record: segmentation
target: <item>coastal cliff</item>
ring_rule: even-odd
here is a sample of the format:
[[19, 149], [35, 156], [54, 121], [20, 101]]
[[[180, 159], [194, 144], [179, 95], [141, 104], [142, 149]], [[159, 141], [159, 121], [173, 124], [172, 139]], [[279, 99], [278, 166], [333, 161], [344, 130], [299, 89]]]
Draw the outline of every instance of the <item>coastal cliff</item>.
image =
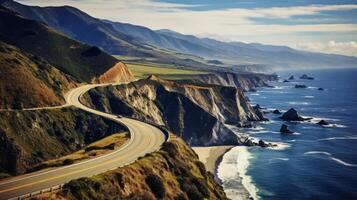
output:
[[182, 139], [172, 136], [169, 142], [164, 143], [162, 148], [158, 151], [147, 155], [138, 159], [135, 163], [88, 178], [83, 178], [71, 181], [64, 186], [63, 190], [54, 194], [36, 197], [39, 199], [66, 199], [70, 200], [83, 199], [125, 199], [129, 200], [140, 199], [154, 200], [156, 199], [179, 200], [201, 200], [205, 199], [214, 200], [218, 199], [223, 200], [228, 199], [223, 190], [222, 186], [215, 182], [212, 174], [207, 172], [203, 164], [198, 160], [198, 156], [195, 153]]
[[250, 73], [244, 73], [240, 74], [232, 73], [211, 73], [213, 74], [208, 74], [194, 75], [191, 77], [193, 81], [198, 82], [217, 85], [226, 86], [230, 86], [239, 88], [243, 90], [244, 91], [250, 91], [255, 89], [259, 87], [269, 87], [268, 82], [271, 81], [277, 81], [279, 76], [270, 74]]
[[199, 83], [166, 81], [151, 75], [148, 79], [144, 79], [126, 84], [90, 90], [81, 100], [86, 105], [102, 111], [127, 116], [166, 127], [171, 131], [181, 137], [192, 146], [198, 145], [202, 146], [215, 145], [233, 145], [242, 144], [247, 138], [243, 136], [237, 136], [226, 124], [241, 127], [255, 121], [263, 120], [260, 113], [251, 107], [246, 97], [240, 89], [233, 87], [228, 87]]

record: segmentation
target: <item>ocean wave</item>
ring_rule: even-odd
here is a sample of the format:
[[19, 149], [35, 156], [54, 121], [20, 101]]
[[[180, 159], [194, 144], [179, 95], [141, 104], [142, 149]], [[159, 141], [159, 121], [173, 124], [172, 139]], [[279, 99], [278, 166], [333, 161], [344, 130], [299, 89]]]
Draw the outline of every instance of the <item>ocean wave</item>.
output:
[[347, 128], [347, 126], [346, 125], [338, 124], [331, 124], [327, 125], [323, 125], [323, 127], [330, 128]]
[[329, 156], [333, 155], [332, 154], [328, 152], [320, 151], [307, 151], [309, 152], [305, 152], [304, 155], [313, 154], [321, 154]]
[[288, 88], [287, 86], [276, 86], [270, 89], [277, 90], [282, 90]]
[[354, 164], [346, 162], [338, 158], [332, 156], [332, 154], [328, 152], [320, 151], [308, 151], [310, 152], [305, 152], [304, 155], [313, 154], [321, 154], [327, 156], [328, 156], [329, 159], [334, 161], [338, 163], [339, 164], [350, 167], [357, 167], [357, 164]]
[[273, 158], [268, 161], [280, 160], [283, 161], [287, 161], [290, 159], [288, 158]]
[[255, 96], [259, 96], [261, 94], [257, 93], [252, 93], [248, 95]]
[[278, 146], [271, 147], [267, 147], [268, 149], [275, 150], [284, 150], [291, 147], [291, 144], [280, 142], [270, 142], [272, 143], [277, 145]]
[[268, 133], [271, 131], [262, 130], [258, 130], [260, 131], [248, 131], [249, 134], [259, 134], [264, 133]]
[[357, 136], [347, 136], [343, 137], [332, 137], [319, 139], [316, 141], [320, 141], [335, 140], [357, 140]]
[[[301, 116], [304, 118], [311, 118], [310, 120], [302, 121], [296, 123], [311, 124], [316, 124], [322, 120], [329, 122], [339, 122], [340, 120], [341, 119], [327, 118], [319, 117], [305, 116]], [[347, 126], [342, 124], [335, 123], [331, 123], [328, 125], [324, 125], [321, 127], [330, 128], [347, 128]], [[308, 127], [309, 130], [312, 127]]]
[[348, 163], [344, 161], [343, 161], [340, 159], [334, 157], [330, 157], [331, 160], [336, 161], [336, 162], [345, 166], [352, 167], [357, 167], [357, 164], [354, 164]]
[[311, 103], [307, 102], [300, 102], [290, 101], [292, 102], [287, 102], [288, 104], [293, 105], [308, 105]]
[[310, 96], [306, 95], [306, 96], [303, 97], [305, 98], [315, 98], [315, 96]]
[[244, 187], [243, 190], [245, 189], [253, 199], [259, 199], [258, 194], [258, 188], [254, 184], [252, 180], [251, 176], [247, 175], [247, 170], [250, 164], [251, 155], [249, 152], [247, 147], [242, 146], [238, 146], [233, 148], [224, 155], [221, 163], [219, 164], [217, 172], [217, 176], [222, 180], [224, 189], [226, 193], [229, 198], [234, 200], [238, 200], [242, 199], [240, 195], [237, 195], [237, 193], [244, 193], [241, 187], [237, 186], [237, 184], [228, 184], [231, 182], [239, 180]]
[[318, 89], [318, 87], [309, 86], [306, 88], [311, 89]]

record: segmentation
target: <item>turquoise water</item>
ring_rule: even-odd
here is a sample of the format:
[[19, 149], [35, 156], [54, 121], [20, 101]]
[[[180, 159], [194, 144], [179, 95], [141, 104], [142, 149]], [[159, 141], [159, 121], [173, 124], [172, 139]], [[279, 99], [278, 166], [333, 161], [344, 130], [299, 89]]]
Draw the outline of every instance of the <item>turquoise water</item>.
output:
[[[278, 150], [266, 149], [256, 147], [248, 148], [251, 155], [250, 163], [246, 175], [251, 176], [252, 182], [258, 190], [257, 194], [262, 199], [357, 199], [357, 69], [342, 69], [338, 70], [323, 70], [283, 72], [278, 73], [283, 79], [293, 75], [297, 78], [304, 73], [313, 76], [316, 80], [298, 80], [288, 83], [270, 83], [275, 87], [261, 89], [257, 92], [248, 94], [253, 104], [258, 104], [269, 109], [279, 109], [286, 110], [294, 107], [300, 115], [313, 117], [312, 122], [296, 123], [287, 123], [280, 120], [279, 115], [271, 114], [266, 115], [271, 121], [267, 123], [258, 125], [256, 128], [244, 130], [253, 137], [261, 138], [267, 141], [283, 143], [286, 148]], [[280, 135], [279, 130], [282, 123], [286, 123], [295, 134], [287, 135]], [[333, 124], [331, 127], [324, 127], [314, 124], [322, 118]], [[308, 89], [295, 89], [294, 84], [307, 84]], [[325, 91], [318, 91], [317, 87], [323, 87]]]

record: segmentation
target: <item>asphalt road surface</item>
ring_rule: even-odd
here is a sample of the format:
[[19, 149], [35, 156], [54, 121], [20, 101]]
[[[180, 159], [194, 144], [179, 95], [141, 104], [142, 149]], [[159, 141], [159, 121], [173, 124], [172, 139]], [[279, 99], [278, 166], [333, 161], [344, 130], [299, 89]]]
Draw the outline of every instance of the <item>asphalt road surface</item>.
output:
[[159, 150], [162, 144], [165, 140], [165, 136], [163, 132], [157, 128], [146, 123], [136, 120], [117, 116], [92, 109], [81, 104], [79, 100], [80, 96], [92, 88], [100, 86], [105, 86], [108, 84], [98, 84], [94, 85], [85, 85], [72, 90], [67, 94], [66, 99], [68, 105], [71, 105], [89, 112], [112, 120], [128, 127], [131, 137], [128, 143], [119, 149], [115, 151], [105, 155], [86, 161], [50, 170], [36, 172], [8, 179], [0, 182], [0, 199], [8, 199], [62, 184], [78, 178], [92, 176], [101, 173], [132, 163], [139, 157], [152, 152]]

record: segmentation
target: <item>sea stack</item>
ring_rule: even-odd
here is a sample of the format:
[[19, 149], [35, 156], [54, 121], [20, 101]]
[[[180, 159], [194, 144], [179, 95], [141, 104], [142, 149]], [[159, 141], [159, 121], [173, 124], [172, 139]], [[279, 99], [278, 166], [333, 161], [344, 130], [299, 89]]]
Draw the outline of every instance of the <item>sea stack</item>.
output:
[[282, 124], [280, 131], [282, 134], [289, 134], [294, 132], [290, 130], [289, 130], [287, 125], [286, 124]]
[[297, 84], [296, 83], [295, 88], [307, 88], [307, 86], [302, 84], [300, 85], [301, 84]]
[[281, 111], [277, 109], [276, 108], [275, 110], [271, 112], [274, 114], [281, 114]]
[[329, 123], [324, 120], [320, 120], [317, 124], [322, 126], [327, 125], [329, 125]]
[[312, 118], [304, 118], [298, 115], [297, 111], [293, 108], [290, 109], [281, 116], [283, 117], [279, 117], [282, 119], [286, 121], [300, 121], [309, 120]]
[[314, 78], [309, 76], [305, 74], [304, 74], [299, 78], [301, 79], [310, 80], [314, 80]]
[[290, 80], [294, 80], [296, 78], [292, 75], [287, 79]]

